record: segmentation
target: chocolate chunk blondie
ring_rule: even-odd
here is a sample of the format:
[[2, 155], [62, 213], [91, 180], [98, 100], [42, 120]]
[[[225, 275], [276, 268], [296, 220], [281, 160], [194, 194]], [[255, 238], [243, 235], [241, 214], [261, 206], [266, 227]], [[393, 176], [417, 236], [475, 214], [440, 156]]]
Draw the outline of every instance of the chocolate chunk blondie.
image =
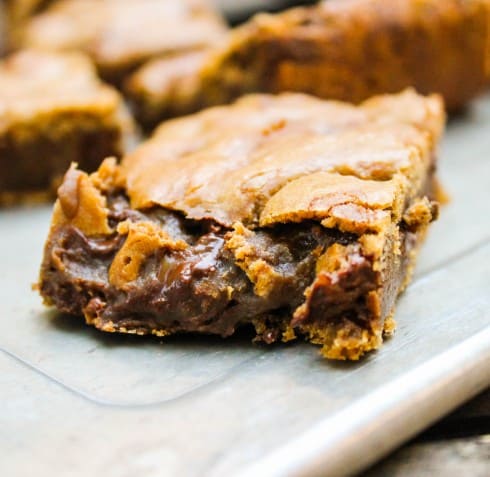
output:
[[30, 51], [22, 51], [0, 62], [0, 205], [25, 199], [44, 198], [53, 186], [55, 190], [70, 163], [75, 162], [88, 171], [95, 171], [104, 158], [111, 155], [119, 156], [124, 153], [134, 134], [132, 121], [124, 108], [122, 98], [116, 90], [101, 83], [88, 59], [80, 54], [55, 54]]
[[46, 303], [66, 312], [85, 317], [86, 322], [103, 331], [163, 336], [183, 332], [213, 333], [226, 337], [242, 326], [253, 326], [258, 340], [269, 343], [302, 337], [321, 345], [324, 357], [338, 359], [355, 359], [381, 345], [383, 336], [394, 331], [394, 300], [407, 283], [428, 224], [437, 216], [434, 176], [437, 144], [444, 127], [444, 109], [439, 96], [422, 97], [410, 90], [397, 95], [376, 97], [357, 106], [295, 94], [246, 96], [230, 106], [215, 107], [195, 115], [163, 124], [153, 136], [117, 165], [113, 159], [106, 160], [95, 174], [88, 175], [72, 166], [59, 190], [40, 274], [39, 289]]
[[33, 47], [51, 50], [82, 50], [93, 59], [104, 79], [119, 84], [128, 73], [148, 60], [159, 55], [172, 55], [206, 47], [221, 39], [226, 30], [222, 17], [204, 0], [181, 0], [177, 1], [159, 0], [59, 0], [45, 11], [31, 19], [25, 27], [16, 36], [18, 47]]
[[[314, 6], [293, 9], [277, 14], [260, 14], [232, 32], [229, 38], [195, 70], [193, 81], [189, 77], [189, 69], [183, 69], [182, 93], [179, 91], [178, 68], [162, 68], [155, 64], [152, 72], [148, 68], [132, 80], [129, 91], [139, 102], [143, 120], [156, 122], [174, 112], [193, 112], [206, 106], [227, 103], [245, 93], [256, 92], [277, 93], [289, 90], [308, 93], [327, 99], [334, 99], [358, 103], [376, 94], [396, 93], [409, 86], [424, 94], [441, 93], [450, 112], [460, 109], [488, 84], [490, 68], [490, 1], [483, 0], [325, 0]], [[152, 111], [149, 118], [145, 112]]]

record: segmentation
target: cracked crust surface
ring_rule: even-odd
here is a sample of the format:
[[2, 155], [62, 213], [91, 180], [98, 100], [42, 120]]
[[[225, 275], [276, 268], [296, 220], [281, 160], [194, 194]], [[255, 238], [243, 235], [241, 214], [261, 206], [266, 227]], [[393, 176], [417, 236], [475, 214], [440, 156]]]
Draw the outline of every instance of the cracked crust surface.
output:
[[[333, 218], [336, 211], [338, 220], [346, 224], [351, 219], [351, 232], [361, 225], [357, 215], [363, 214], [366, 225], [383, 217], [382, 209], [390, 209], [397, 220], [406, 201], [412, 199], [425, 179], [432, 162], [432, 149], [442, 132], [444, 116], [442, 102], [435, 96], [424, 98], [409, 90], [399, 95], [374, 98], [357, 107], [337, 102], [325, 102], [300, 94], [285, 94], [277, 96], [253, 95], [240, 100], [230, 107], [216, 107], [191, 117], [171, 121], [161, 126], [150, 140], [124, 159], [122, 167], [127, 180], [127, 190], [133, 207], [142, 208], [157, 205], [182, 212], [188, 219], [212, 219], [228, 227], [238, 221], [250, 225], [271, 225], [278, 222]], [[378, 211], [367, 217], [367, 211]]]

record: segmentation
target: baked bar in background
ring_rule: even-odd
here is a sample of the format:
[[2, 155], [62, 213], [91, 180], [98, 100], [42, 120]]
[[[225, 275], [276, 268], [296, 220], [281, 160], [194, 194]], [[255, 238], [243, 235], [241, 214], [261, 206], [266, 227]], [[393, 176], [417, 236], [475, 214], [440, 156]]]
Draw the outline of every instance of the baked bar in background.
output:
[[120, 166], [110, 158], [91, 176], [72, 166], [60, 187], [40, 274], [39, 289], [46, 302], [64, 312], [84, 316], [87, 323], [105, 331], [163, 336], [183, 332], [198, 332], [228, 336], [244, 325], [254, 326], [258, 340], [269, 343], [302, 337], [321, 346], [327, 358], [354, 359], [380, 346], [384, 334], [392, 333], [395, 299], [407, 283], [428, 224], [436, 217], [434, 177], [437, 145], [444, 126], [444, 108], [439, 96], [424, 97], [408, 91], [398, 95], [376, 97], [358, 106], [298, 94], [250, 95], [229, 106], [212, 108], [192, 116], [164, 123], [147, 142], [125, 157]]
[[[196, 111], [206, 106], [228, 103], [245, 93], [256, 92], [278, 93], [285, 91], [305, 92], [324, 98], [358, 103], [376, 94], [394, 93], [411, 86], [421, 93], [440, 93], [449, 111], [461, 109], [488, 84], [490, 61], [490, 0], [326, 0], [315, 6], [296, 8], [277, 14], [259, 14], [242, 26], [233, 30], [229, 40], [197, 65], [191, 78], [190, 65], [163, 68], [159, 64], [138, 73], [129, 83], [128, 93], [136, 102], [141, 122], [155, 124], [176, 112], [181, 114]], [[180, 67], [183, 79], [179, 82]]]
[[135, 117], [145, 130], [150, 131], [163, 120], [183, 115], [199, 110], [201, 102], [197, 100], [196, 94], [200, 91], [201, 85], [200, 71], [205, 65], [211, 54], [211, 49], [204, 49], [170, 57], [162, 57], [149, 61], [128, 78], [124, 85], [123, 90], [130, 103]]
[[222, 17], [204, 0], [59, 0], [41, 14], [32, 18], [16, 36], [16, 42], [18, 47], [32, 47], [58, 51], [81, 50], [88, 54], [96, 64], [103, 78], [115, 83], [120, 83], [127, 74], [148, 60], [160, 55], [172, 55], [203, 48], [213, 45], [222, 38], [226, 30]]
[[6, 40], [7, 36], [6, 25], [6, 11], [5, 6], [1, 1], [0, 3], [0, 56], [3, 56], [5, 53], [7, 48], [7, 44]]
[[57, 0], [2, 0], [3, 5], [4, 5], [11, 25], [13, 29], [21, 27], [26, 20], [37, 13], [38, 13], [45, 9], [51, 4], [52, 4]]
[[57, 0], [0, 0], [0, 9], [4, 19], [3, 30], [2, 32], [0, 28], [0, 33], [2, 33], [1, 40], [4, 46], [4, 51], [8, 51], [15, 43], [14, 36], [21, 32], [29, 18], [34, 15], [41, 12]]
[[87, 171], [94, 171], [105, 157], [122, 155], [134, 137], [133, 123], [118, 92], [100, 81], [91, 62], [84, 55], [72, 53], [68, 54], [48, 53], [26, 50], [15, 54], [0, 62], [0, 204], [7, 204], [25, 200], [45, 199], [57, 185], [71, 162], [75, 162]]
[[57, 0], [2, 0], [5, 6], [9, 13], [9, 16], [12, 22], [16, 25], [24, 21], [31, 16], [47, 8], [51, 4], [52, 4]]

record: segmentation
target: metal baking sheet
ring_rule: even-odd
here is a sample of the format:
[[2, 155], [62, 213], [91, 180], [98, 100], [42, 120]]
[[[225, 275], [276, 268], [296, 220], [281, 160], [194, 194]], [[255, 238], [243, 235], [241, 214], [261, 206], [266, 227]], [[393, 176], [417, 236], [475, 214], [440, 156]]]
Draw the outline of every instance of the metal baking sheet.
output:
[[103, 334], [85, 326], [79, 320], [45, 310], [30, 286], [36, 279], [44, 239], [48, 228], [50, 207], [0, 211], [1, 296], [0, 305], [0, 475], [31, 476], [34, 468], [39, 477], [68, 474], [74, 477], [92, 475], [123, 476], [347, 475], [361, 470], [490, 384], [490, 95], [477, 102], [465, 115], [451, 121], [441, 148], [440, 175], [452, 198], [431, 230], [412, 283], [400, 299], [396, 315], [398, 330], [382, 349], [358, 363], [327, 362], [320, 357], [317, 348], [302, 343], [265, 347], [251, 344], [244, 336], [227, 340], [187, 337], [162, 340]]
[[212, 0], [216, 7], [221, 10], [226, 17], [231, 20], [240, 19], [244, 19], [257, 12], [270, 11], [274, 11], [302, 4], [314, 3], [315, 0], [306, 1], [292, 0], [242, 0], [238, 1], [234, 0]]

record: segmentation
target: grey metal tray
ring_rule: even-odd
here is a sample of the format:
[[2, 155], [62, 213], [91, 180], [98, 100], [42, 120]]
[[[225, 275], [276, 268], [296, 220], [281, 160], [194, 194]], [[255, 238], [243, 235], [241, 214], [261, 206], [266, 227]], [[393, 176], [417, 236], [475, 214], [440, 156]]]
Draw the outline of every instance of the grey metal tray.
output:
[[254, 345], [243, 338], [224, 340], [192, 337], [163, 340], [103, 334], [85, 326], [78, 320], [45, 310], [30, 288], [36, 277], [50, 216], [49, 207], [0, 211], [0, 291], [0, 476], [55, 475], [85, 476], [92, 475], [117, 476], [346, 475], [360, 470], [490, 384], [490, 96], [477, 102], [468, 114], [451, 122], [441, 149], [440, 175], [453, 199], [429, 234], [413, 282], [399, 301], [396, 317], [398, 330], [382, 349], [356, 364], [323, 361], [315, 347], [300, 343], [269, 348]]

